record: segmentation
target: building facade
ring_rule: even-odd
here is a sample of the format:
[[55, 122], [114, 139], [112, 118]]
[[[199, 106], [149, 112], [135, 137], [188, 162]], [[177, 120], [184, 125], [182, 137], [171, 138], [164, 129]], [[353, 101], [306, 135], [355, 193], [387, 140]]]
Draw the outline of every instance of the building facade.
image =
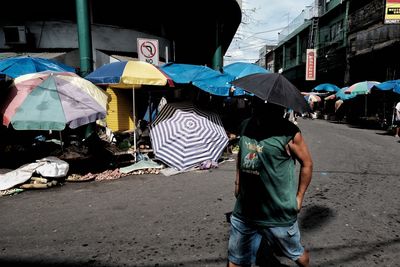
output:
[[[382, 81], [400, 78], [400, 67], [398, 59], [400, 48], [400, 24], [384, 24], [385, 6], [386, 1], [376, 0], [357, 1], [353, 0], [316, 0], [314, 5], [308, 7], [284, 30], [279, 35], [279, 43], [273, 52], [274, 56], [274, 66], [275, 72], [281, 72], [302, 90], [310, 90], [318, 84], [329, 82], [341, 87], [365, 80], [373, 80]], [[311, 48], [317, 50], [315, 80], [306, 80], [306, 51]]]
[[385, 5], [385, 1], [377, 0], [370, 0], [361, 2], [355, 1], [350, 1], [349, 19], [348, 23], [349, 27], [348, 36], [348, 50], [347, 57], [349, 65], [348, 74], [348, 82], [351, 83], [363, 80], [371, 80], [382, 81], [396, 79], [400, 79], [400, 24], [384, 24]]

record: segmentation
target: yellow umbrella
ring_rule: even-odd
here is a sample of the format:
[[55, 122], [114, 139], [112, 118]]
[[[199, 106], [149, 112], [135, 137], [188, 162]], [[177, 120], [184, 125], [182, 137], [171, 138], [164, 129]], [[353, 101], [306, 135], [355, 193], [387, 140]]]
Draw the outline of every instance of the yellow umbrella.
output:
[[[149, 63], [141, 61], [123, 61], [119, 62], [115, 62], [104, 65], [85, 77], [88, 80], [98, 85], [107, 85], [114, 88], [128, 89], [132, 89], [132, 93], [133, 105], [135, 102], [135, 94], [134, 89], [139, 87], [142, 85], [147, 85], [164, 86], [168, 84], [173, 87], [172, 79], [167, 76], [160, 68]], [[133, 122], [136, 127], [136, 119], [135, 108], [133, 108]], [[134, 132], [134, 147], [136, 151], [136, 132]]]

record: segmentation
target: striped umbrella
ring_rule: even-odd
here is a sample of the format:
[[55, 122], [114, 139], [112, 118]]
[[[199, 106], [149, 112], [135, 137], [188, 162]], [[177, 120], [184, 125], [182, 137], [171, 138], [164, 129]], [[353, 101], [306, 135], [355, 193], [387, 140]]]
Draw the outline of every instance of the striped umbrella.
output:
[[176, 103], [172, 103], [164, 106], [150, 127], [150, 135], [155, 156], [166, 164], [179, 170], [184, 170], [198, 165], [207, 160], [212, 160], [217, 161], [228, 143], [228, 138], [218, 114], [203, 111], [190, 104]]

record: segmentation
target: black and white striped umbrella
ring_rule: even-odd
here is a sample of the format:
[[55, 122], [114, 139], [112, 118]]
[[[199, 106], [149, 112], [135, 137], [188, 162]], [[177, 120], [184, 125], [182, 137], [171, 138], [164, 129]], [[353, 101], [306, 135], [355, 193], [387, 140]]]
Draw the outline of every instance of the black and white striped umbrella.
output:
[[228, 143], [228, 138], [218, 114], [203, 111], [190, 104], [174, 103], [168, 103], [162, 109], [150, 127], [150, 134], [153, 150], [156, 158], [162, 161], [168, 165], [179, 170], [184, 170], [198, 165], [207, 160], [212, 160], [217, 161]]

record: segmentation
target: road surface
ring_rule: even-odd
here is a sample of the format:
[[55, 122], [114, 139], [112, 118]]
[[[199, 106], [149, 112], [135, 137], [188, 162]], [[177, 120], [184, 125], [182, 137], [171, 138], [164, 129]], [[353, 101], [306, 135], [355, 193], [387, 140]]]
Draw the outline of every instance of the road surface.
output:
[[[141, 175], [125, 177], [117, 180], [67, 184], [46, 190], [26, 191], [17, 195], [0, 198], [0, 266], [142, 266], [226, 266], [229, 226], [224, 215], [232, 210], [234, 203], [234, 161], [223, 162], [217, 169], [192, 172], [172, 176], [156, 175]], [[322, 120], [299, 119], [299, 126], [310, 148], [314, 161], [313, 179], [307, 193], [299, 219], [303, 242], [311, 252], [312, 266], [400, 266], [400, 256], [400, 143], [384, 131], [358, 128]], [[283, 266], [295, 266], [288, 261], [281, 259]]]

